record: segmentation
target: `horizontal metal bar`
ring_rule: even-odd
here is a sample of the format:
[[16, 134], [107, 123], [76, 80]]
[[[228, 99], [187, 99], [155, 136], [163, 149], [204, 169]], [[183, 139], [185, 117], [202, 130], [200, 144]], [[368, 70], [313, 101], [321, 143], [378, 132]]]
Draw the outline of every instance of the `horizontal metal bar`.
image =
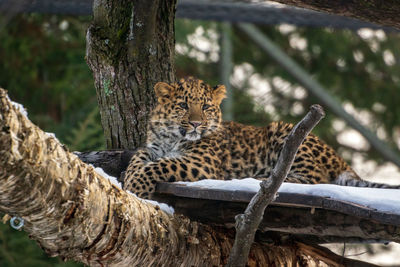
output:
[[[253, 3], [226, 1], [222, 2], [216, 1], [201, 1], [185, 0], [183, 1], [178, 1], [176, 17], [181, 18], [209, 20], [224, 21], [236, 23], [239, 22], [245, 22], [268, 25], [273, 25], [285, 23], [299, 26], [320, 27], [325, 27], [356, 30], [362, 28], [381, 29], [388, 32], [398, 32], [398, 30], [390, 27], [385, 27], [351, 18], [330, 14], [274, 3]], [[92, 0], [38, 0], [34, 1], [30, 0], [0, 0], [0, 12], [10, 12], [8, 11], [31, 13], [31, 12], [53, 14], [78, 15], [92, 15]]]

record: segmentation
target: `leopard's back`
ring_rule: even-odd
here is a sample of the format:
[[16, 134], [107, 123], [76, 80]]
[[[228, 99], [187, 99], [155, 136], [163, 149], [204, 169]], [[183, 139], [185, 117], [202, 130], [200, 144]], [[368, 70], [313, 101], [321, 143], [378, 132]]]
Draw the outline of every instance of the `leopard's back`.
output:
[[[245, 125], [233, 122], [223, 122], [223, 128], [226, 134], [222, 136], [230, 139], [227, 146], [223, 149], [230, 152], [228, 156], [220, 151], [220, 155], [224, 157], [225, 161], [224, 169], [226, 178], [241, 178], [248, 177], [265, 178], [269, 177], [272, 169], [276, 164], [286, 138], [294, 126], [292, 124], [281, 122], [273, 122], [265, 127], [258, 127]], [[311, 133], [300, 146], [289, 174], [288, 181], [292, 182], [312, 184], [321, 183], [333, 183], [343, 172], [349, 172], [357, 179], [358, 177], [348, 164], [329, 146], [317, 137]], [[218, 143], [222, 143], [225, 141], [221, 139]]]

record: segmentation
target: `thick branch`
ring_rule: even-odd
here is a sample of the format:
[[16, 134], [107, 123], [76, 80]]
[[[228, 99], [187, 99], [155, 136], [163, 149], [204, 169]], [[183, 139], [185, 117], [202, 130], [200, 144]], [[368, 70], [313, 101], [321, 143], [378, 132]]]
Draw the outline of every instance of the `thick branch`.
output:
[[[232, 242], [229, 230], [220, 229], [216, 230], [206, 225], [190, 221], [186, 217], [168, 214], [113, 185], [94, 171], [92, 167], [85, 164], [75, 155], [71, 153], [53, 137], [48, 135], [34, 125], [11, 104], [4, 90], [0, 89], [0, 211], [23, 218], [25, 222], [24, 230], [50, 255], [79, 261], [91, 266], [105, 265], [134, 266], [221, 266], [227, 259]], [[281, 264], [289, 265], [310, 261], [319, 264], [319, 258], [308, 257], [297, 245], [283, 246], [254, 244], [248, 260], [258, 266], [265, 264], [277, 266]]]
[[[69, 152], [55, 139], [39, 129], [12, 106], [4, 90], [0, 90], [0, 211], [21, 217], [25, 220], [24, 230], [30, 234], [48, 254], [82, 262], [91, 266], [102, 265], [138, 266], [165, 265], [189, 266], [203, 262], [207, 265], [220, 265], [222, 247], [229, 246], [229, 240], [225, 241], [207, 226], [202, 226], [183, 217], [169, 215], [154, 206], [148, 204], [116, 187], [96, 173], [93, 168], [79, 160], [77, 156]], [[200, 245], [189, 245], [188, 240], [203, 240]], [[221, 240], [220, 244], [215, 240]], [[205, 260], [204, 255], [208, 256]]]
[[255, 233], [263, 217], [265, 208], [275, 199], [277, 191], [287, 175], [293, 162], [299, 146], [315, 126], [325, 115], [321, 106], [317, 105], [313, 105], [307, 114], [293, 129], [287, 138], [277, 163], [272, 171], [270, 179], [262, 182], [259, 192], [253, 197], [245, 211], [244, 214], [241, 214], [236, 217], [236, 235], [227, 266], [245, 266], [247, 257], [254, 239]]
[[[306, 195], [291, 193], [279, 193], [278, 197], [271, 203], [265, 211], [263, 219], [259, 226], [256, 239], [261, 236], [270, 237], [273, 231], [284, 239], [288, 236], [294, 237], [299, 240], [308, 240], [314, 243], [353, 242], [374, 242], [391, 241], [400, 242], [400, 215], [372, 209], [359, 204], [311, 195]], [[233, 228], [235, 224], [235, 218], [237, 214], [243, 213], [255, 193], [247, 191], [236, 191], [210, 189], [179, 184], [160, 183], [156, 191], [156, 199], [172, 205], [178, 213], [183, 214], [193, 220], [210, 223], [228, 228]]]
[[288, 5], [326, 12], [332, 14], [340, 15], [355, 18], [385, 26], [391, 26], [400, 29], [400, 22], [399, 18], [400, 10], [400, 5], [399, 1], [393, 0], [379, 0], [357, 1], [341, 1], [319, 0], [272, 0], [274, 1]]

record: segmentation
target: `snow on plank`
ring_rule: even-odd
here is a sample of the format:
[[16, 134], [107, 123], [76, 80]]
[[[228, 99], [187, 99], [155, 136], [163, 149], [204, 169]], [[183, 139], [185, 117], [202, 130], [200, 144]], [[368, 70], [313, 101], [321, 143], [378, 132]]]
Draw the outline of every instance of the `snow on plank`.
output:
[[[361, 218], [369, 219], [386, 224], [400, 226], [400, 190], [392, 189], [383, 189], [351, 187], [326, 184], [311, 185], [284, 183], [280, 189], [278, 197], [272, 204], [273, 205], [292, 207], [304, 207], [317, 208], [335, 211]], [[259, 189], [259, 185], [260, 181], [252, 178], [236, 180], [203, 180], [191, 183], [159, 184], [157, 191], [159, 193], [170, 194], [181, 197], [210, 200], [237, 202], [249, 202], [252, 197]]]

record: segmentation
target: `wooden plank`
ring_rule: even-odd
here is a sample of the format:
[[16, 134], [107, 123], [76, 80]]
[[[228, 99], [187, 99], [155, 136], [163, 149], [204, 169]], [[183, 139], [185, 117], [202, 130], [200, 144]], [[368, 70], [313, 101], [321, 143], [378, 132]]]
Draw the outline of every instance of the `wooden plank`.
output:
[[[302, 207], [305, 208], [317, 208], [334, 211], [353, 216], [364, 219], [372, 220], [376, 222], [396, 226], [400, 226], [400, 214], [396, 214], [377, 210], [354, 203], [318, 196], [281, 192], [272, 205], [275, 206], [282, 206], [296, 208]], [[157, 187], [157, 193], [162, 194], [167, 194], [179, 197], [198, 199], [234, 202], [248, 203], [254, 195], [254, 192], [242, 191], [232, 191], [213, 189], [209, 189], [198, 187], [188, 187], [182, 184], [160, 183]]]
[[[267, 240], [271, 237], [271, 233], [279, 233], [274, 235], [274, 239], [281, 238], [296, 237], [296, 239], [304, 239], [310, 242], [324, 243], [331, 242], [384, 242], [391, 241], [400, 242], [400, 226], [385, 224], [366, 218], [362, 218], [331, 210], [321, 208], [307, 207], [291, 206], [283, 205], [271, 205], [265, 210], [264, 218], [259, 227], [260, 233], [259, 238], [262, 237]], [[236, 215], [242, 213], [245, 209], [248, 203], [241, 201], [226, 201], [196, 198], [196, 196], [192, 197], [183, 197], [157, 192], [155, 195], [156, 200], [167, 203], [175, 208], [175, 212], [183, 214], [194, 220], [209, 224], [217, 225], [229, 228], [234, 228]], [[215, 196], [215, 192], [212, 192], [211, 196]]]

